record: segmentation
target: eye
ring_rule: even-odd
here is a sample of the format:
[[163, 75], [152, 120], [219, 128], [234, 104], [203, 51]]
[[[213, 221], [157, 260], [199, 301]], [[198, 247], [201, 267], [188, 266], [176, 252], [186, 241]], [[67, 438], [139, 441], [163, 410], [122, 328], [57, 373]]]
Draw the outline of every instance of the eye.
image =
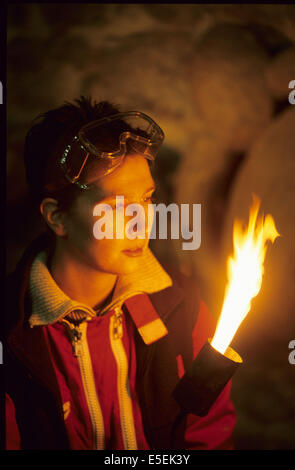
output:
[[107, 202], [110, 207], [115, 210], [118, 209], [124, 209], [125, 205], [126, 205], [126, 201], [122, 202], [123, 201], [118, 202], [115, 200], [111, 200]]
[[125, 204], [121, 203], [117, 204], [114, 204], [113, 209], [118, 210], [125, 210]]
[[153, 195], [155, 194], [151, 194], [151, 195], [145, 197], [143, 200], [144, 203], [154, 203], [156, 200], [155, 196]]
[[110, 209], [115, 209], [116, 207], [116, 202], [107, 202], [107, 204], [112, 208]]

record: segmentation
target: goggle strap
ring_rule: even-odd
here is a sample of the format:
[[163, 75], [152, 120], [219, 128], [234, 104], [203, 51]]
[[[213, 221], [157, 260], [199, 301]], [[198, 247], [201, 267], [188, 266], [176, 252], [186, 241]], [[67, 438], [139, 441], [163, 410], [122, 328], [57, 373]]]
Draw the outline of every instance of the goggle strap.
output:
[[80, 176], [83, 169], [90, 154], [88, 152], [83, 162], [78, 174], [72, 179], [75, 181], [80, 177]]

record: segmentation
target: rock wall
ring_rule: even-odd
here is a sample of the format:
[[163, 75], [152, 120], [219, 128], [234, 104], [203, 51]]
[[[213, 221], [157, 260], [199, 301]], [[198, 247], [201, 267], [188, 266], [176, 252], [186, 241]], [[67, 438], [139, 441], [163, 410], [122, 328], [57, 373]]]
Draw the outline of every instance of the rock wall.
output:
[[235, 341], [244, 354], [245, 364], [234, 379], [233, 396], [238, 414], [236, 448], [268, 449], [295, 448], [294, 368], [288, 362], [288, 341], [295, 338], [294, 301], [294, 161], [295, 109], [288, 102], [288, 83], [295, 78], [295, 9], [294, 5], [195, 5], [103, 4], [16, 4], [8, 6], [7, 134], [7, 206], [8, 210], [7, 255], [8, 270], [12, 270], [24, 248], [42, 227], [38, 215], [31, 210], [27, 199], [22, 156], [24, 138], [32, 120], [38, 114], [84, 94], [93, 96], [96, 100], [107, 99], [126, 108], [139, 109], [151, 115], [160, 123], [166, 134], [165, 144], [158, 159], [157, 176], [161, 184], [160, 198], [165, 202], [202, 203], [202, 244], [197, 252], [184, 252], [178, 243], [155, 241], [152, 248], [163, 259], [173, 260], [183, 271], [198, 276], [204, 298], [216, 316], [220, 310], [225, 280], [225, 259], [231, 250], [232, 223], [235, 217], [247, 218], [253, 191], [261, 198], [263, 211], [272, 213], [282, 236], [269, 251], [263, 288]]

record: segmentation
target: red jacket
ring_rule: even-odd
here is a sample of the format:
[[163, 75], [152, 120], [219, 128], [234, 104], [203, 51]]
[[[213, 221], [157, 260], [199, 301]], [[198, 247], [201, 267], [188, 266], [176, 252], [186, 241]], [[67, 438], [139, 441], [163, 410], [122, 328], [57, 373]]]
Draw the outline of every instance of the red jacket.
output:
[[201, 418], [190, 414], [174, 428], [179, 408], [172, 396], [172, 392], [181, 376], [190, 366], [193, 359], [207, 339], [214, 333], [215, 323], [205, 305], [199, 298], [196, 282], [176, 272], [168, 270], [173, 285], [152, 293], [135, 293], [125, 299], [117, 322], [118, 311], [111, 306], [102, 316], [94, 316], [76, 326], [64, 316], [57, 321], [30, 326], [35, 308], [29, 288], [32, 264], [38, 253], [49, 245], [46, 237], [41, 237], [29, 248], [8, 282], [8, 333], [5, 356], [7, 383], [7, 449], [172, 449], [231, 449], [235, 417], [233, 406], [230, 400], [230, 382], [225, 388], [207, 415]]

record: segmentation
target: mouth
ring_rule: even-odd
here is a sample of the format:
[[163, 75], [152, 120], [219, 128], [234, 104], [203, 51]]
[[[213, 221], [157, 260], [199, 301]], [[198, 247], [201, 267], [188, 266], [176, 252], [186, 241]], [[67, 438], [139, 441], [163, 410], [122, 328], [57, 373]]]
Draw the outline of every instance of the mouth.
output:
[[144, 250], [142, 249], [144, 248], [139, 248], [135, 249], [125, 250], [121, 251], [127, 256], [132, 257], [137, 257], [142, 255]]

